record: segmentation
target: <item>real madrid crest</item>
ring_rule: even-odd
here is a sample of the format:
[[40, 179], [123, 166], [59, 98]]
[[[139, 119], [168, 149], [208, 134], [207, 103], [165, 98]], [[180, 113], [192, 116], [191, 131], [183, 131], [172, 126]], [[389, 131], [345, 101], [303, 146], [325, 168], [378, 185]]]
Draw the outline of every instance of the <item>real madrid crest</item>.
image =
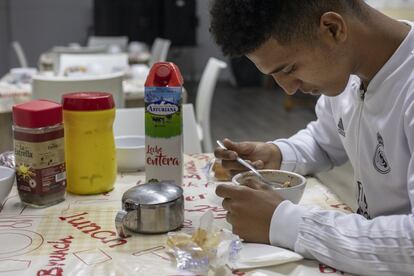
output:
[[384, 146], [384, 142], [382, 137], [379, 132], [378, 134], [377, 132], [377, 138], [378, 142], [375, 153], [373, 161], [373, 164], [375, 168], [378, 172], [382, 174], [386, 174], [390, 172], [391, 169], [385, 155]]

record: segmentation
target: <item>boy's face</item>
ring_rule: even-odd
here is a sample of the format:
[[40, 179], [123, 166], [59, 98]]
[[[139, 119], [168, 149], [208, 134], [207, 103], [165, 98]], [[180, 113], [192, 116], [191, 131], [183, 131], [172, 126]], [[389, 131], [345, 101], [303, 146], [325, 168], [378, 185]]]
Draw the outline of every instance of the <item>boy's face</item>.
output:
[[308, 94], [322, 94], [328, 96], [338, 96], [345, 88], [352, 70], [351, 62], [341, 45], [324, 44], [317, 41], [310, 45], [305, 45], [302, 43], [292, 43], [289, 45], [281, 45], [275, 39], [271, 38], [259, 48], [251, 53], [246, 55], [256, 66], [262, 73], [271, 75], [278, 84], [286, 93], [291, 95], [298, 91]]

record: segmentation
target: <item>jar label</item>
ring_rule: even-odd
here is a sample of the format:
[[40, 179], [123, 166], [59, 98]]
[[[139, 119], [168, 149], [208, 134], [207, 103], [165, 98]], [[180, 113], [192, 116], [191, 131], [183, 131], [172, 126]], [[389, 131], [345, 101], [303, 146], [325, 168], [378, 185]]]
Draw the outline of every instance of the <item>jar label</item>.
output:
[[[64, 192], [66, 187], [66, 180], [64, 148], [63, 130], [56, 131], [42, 134], [33, 134], [16, 131], [14, 132], [15, 136], [14, 146], [16, 167], [16, 177], [18, 190], [21, 197], [24, 196], [23, 201], [39, 205], [47, 204], [48, 200], [47, 196], [51, 194], [55, 197], [55, 194]], [[40, 202], [33, 195], [42, 196]], [[45, 140], [43, 136], [55, 138], [50, 140]]]

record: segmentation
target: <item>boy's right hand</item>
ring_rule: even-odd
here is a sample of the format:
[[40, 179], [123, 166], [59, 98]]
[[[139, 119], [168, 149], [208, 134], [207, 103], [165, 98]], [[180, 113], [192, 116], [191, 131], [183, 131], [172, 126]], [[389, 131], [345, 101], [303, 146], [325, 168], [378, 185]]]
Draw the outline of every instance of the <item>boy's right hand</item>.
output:
[[215, 157], [221, 159], [223, 168], [229, 171], [231, 175], [233, 175], [248, 170], [243, 165], [239, 164], [236, 160], [238, 156], [249, 161], [256, 169], [279, 169], [281, 164], [282, 158], [281, 153], [278, 147], [272, 143], [254, 142], [234, 142], [226, 138], [222, 141], [228, 150], [221, 149], [219, 147], [214, 150]]

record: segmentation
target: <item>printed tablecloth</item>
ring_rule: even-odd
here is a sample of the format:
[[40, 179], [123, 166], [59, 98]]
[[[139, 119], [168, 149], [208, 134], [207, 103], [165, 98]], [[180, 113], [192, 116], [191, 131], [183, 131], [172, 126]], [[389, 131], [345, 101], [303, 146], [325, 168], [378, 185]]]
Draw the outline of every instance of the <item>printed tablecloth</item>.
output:
[[[174, 259], [165, 252], [166, 235], [146, 235], [136, 234], [124, 239], [118, 238], [115, 230], [114, 219], [116, 213], [121, 207], [121, 197], [126, 190], [145, 181], [145, 172], [119, 174], [113, 191], [104, 194], [91, 196], [79, 196], [68, 194], [65, 201], [57, 205], [43, 209], [32, 209], [21, 204], [15, 186], [0, 211], [0, 275], [170, 275], [192, 275], [176, 269]], [[214, 193], [217, 183], [208, 174], [209, 161], [213, 158], [211, 154], [185, 155], [184, 175], [185, 221], [182, 231], [188, 231], [198, 226], [200, 216], [208, 210], [213, 210], [217, 227], [229, 227], [225, 219], [225, 211], [221, 206], [220, 200]], [[311, 260], [297, 262], [247, 271], [232, 271], [227, 268], [220, 272], [224, 275], [321, 275], [326, 273], [344, 275], [344, 273]], [[314, 178], [308, 178], [308, 183], [301, 204], [316, 204], [324, 208], [349, 212], [349, 208], [338, 200], [336, 196]]]

